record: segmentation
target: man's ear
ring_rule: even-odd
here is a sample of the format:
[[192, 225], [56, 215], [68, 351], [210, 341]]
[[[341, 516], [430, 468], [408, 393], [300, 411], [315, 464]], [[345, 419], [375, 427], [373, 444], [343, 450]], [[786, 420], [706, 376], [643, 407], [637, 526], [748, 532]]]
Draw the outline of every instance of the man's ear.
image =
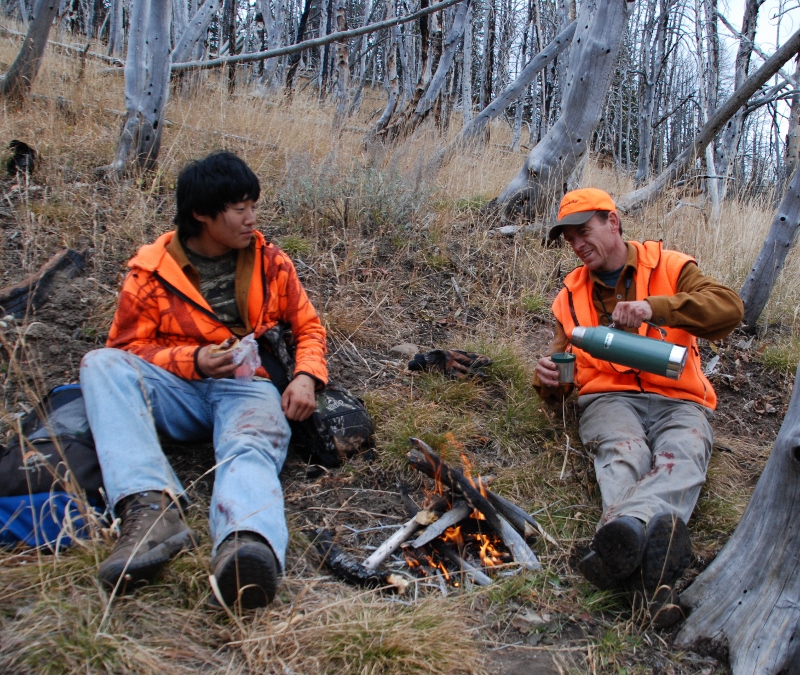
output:
[[610, 222], [615, 232], [621, 235], [621, 222], [618, 215], [616, 211], [610, 211], [608, 215], [608, 222]]
[[193, 210], [192, 215], [197, 221], [204, 225], [208, 225], [211, 220], [214, 220], [210, 216], [201, 214]]

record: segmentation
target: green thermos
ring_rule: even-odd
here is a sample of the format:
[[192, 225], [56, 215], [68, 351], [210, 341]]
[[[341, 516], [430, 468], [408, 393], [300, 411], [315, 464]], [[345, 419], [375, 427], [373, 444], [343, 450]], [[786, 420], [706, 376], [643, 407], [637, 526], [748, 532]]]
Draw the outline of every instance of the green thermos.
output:
[[651, 373], [676, 380], [680, 378], [687, 358], [687, 349], [679, 345], [611, 328], [578, 326], [573, 330], [571, 338], [572, 344], [587, 352], [593, 357], [631, 368]]

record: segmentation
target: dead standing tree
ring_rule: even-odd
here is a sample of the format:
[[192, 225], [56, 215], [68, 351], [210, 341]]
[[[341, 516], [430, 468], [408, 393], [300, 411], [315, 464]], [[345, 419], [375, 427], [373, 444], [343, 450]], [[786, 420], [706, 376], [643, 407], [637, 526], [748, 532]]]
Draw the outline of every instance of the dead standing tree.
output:
[[767, 81], [791, 58], [800, 50], [800, 30], [798, 30], [766, 60], [764, 64], [744, 82], [733, 93], [714, 113], [693, 139], [670, 164], [666, 169], [648, 184], [623, 196], [616, 201], [618, 208], [624, 213], [631, 213], [641, 208], [654, 199], [672, 182], [685, 172], [694, 162], [696, 158], [703, 155], [706, 149], [728, 121], [760, 88]]
[[712, 563], [681, 596], [683, 603], [693, 610], [677, 637], [678, 646], [728, 658], [734, 675], [797, 673], [800, 668], [800, 555], [800, 527], [797, 520], [797, 508], [800, 503], [800, 368], [798, 371], [787, 413], [769, 459], [742, 519], [729, 542]]
[[788, 254], [800, 231], [800, 171], [796, 170], [774, 218], [766, 239], [749, 273], [739, 294], [745, 306], [744, 324], [754, 326], [766, 305], [773, 286], [782, 269]]
[[165, 107], [168, 99], [170, 74], [170, 38], [171, 0], [133, 0], [131, 10], [131, 25], [125, 69], [125, 101], [126, 113], [113, 163], [105, 169], [119, 178], [129, 174], [151, 169], [155, 166], [160, 146]]
[[496, 199], [495, 204], [503, 207], [506, 214], [525, 201], [528, 214], [541, 213], [548, 209], [555, 195], [561, 191], [564, 183], [587, 152], [592, 133], [600, 120], [628, 18], [628, 3], [624, 0], [605, 0], [595, 3], [587, 0], [582, 6], [571, 48], [569, 67], [561, 115], [542, 140], [531, 152], [519, 172]]
[[17, 57], [7, 73], [0, 81], [0, 95], [16, 102], [21, 102], [29, 92], [39, 69], [53, 21], [58, 12], [59, 6], [58, 0], [38, 0], [23, 44]]

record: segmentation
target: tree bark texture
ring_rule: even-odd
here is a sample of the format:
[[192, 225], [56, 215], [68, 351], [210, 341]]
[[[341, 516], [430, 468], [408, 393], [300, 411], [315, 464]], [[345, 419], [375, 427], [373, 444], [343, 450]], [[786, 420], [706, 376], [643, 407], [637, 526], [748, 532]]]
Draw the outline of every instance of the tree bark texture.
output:
[[[347, 40], [336, 42], [335, 54], [337, 79], [335, 85], [335, 97], [336, 105], [333, 124], [333, 128], [337, 130], [341, 128], [346, 120], [349, 107], [350, 81], [349, 54]], [[336, 28], [337, 32], [347, 31], [346, 6], [344, 0], [337, 0], [335, 10]]]
[[766, 239], [748, 275], [740, 292], [740, 296], [745, 306], [744, 323], [749, 326], [754, 326], [766, 305], [775, 282], [784, 266], [785, 260], [797, 237], [800, 226], [800, 171], [796, 171], [779, 206]]
[[466, 23], [463, 41], [463, 58], [462, 89], [461, 93], [463, 124], [467, 124], [473, 119], [472, 82], [473, 29], [472, 23], [473, 15], [473, 4], [470, 2], [467, 9]]
[[508, 212], [521, 202], [527, 202], [527, 213], [543, 213], [548, 209], [555, 198], [562, 193], [564, 183], [588, 149], [591, 135], [601, 118], [601, 114], [614, 71], [628, 16], [628, 3], [624, 0], [599, 1], [592, 13], [593, 3], [587, 1], [582, 6], [573, 40], [561, 115], [542, 140], [531, 152], [519, 172], [498, 197], [497, 201]]
[[160, 148], [164, 114], [169, 92], [170, 66], [170, 52], [169, 35], [171, 11], [171, 0], [133, 0], [131, 8], [131, 24], [125, 70], [125, 93], [126, 115], [111, 170], [120, 178], [128, 174], [151, 169], [155, 166]]
[[221, 0], [206, 0], [192, 17], [186, 29], [185, 29], [172, 52], [171, 58], [172, 62], [177, 63], [191, 59], [196, 46], [204, 37], [209, 26], [221, 4]]
[[692, 611], [677, 637], [677, 646], [727, 657], [734, 675], [767, 675], [800, 672], [800, 524], [796, 516], [800, 503], [800, 368], [798, 370], [788, 410], [770, 456], [742, 519], [730, 540], [713, 562], [682, 595], [682, 600]]
[[795, 60], [796, 65], [795, 74], [795, 84], [796, 90], [791, 100], [790, 112], [788, 126], [784, 167], [786, 177], [793, 176], [800, 162], [800, 53]]
[[616, 200], [618, 209], [628, 213], [638, 210], [658, 196], [665, 187], [679, 176], [701, 155], [734, 113], [746, 103], [752, 95], [790, 59], [800, 50], [800, 30], [798, 30], [752, 75], [720, 106], [692, 141], [670, 164], [662, 173], [647, 185], [631, 192]]
[[466, 124], [456, 136], [434, 161], [446, 161], [453, 156], [454, 152], [479, 136], [489, 122], [497, 117], [516, 100], [520, 98], [539, 72], [555, 59], [571, 42], [576, 31], [577, 21], [574, 21], [530, 61], [515, 80], [494, 100], [473, 119], [470, 123]]
[[34, 15], [29, 25], [25, 39], [18, 55], [5, 76], [0, 81], [0, 95], [16, 102], [21, 102], [30, 91], [39, 69], [53, 21], [58, 11], [59, 5], [58, 0], [38, 0], [34, 10]]

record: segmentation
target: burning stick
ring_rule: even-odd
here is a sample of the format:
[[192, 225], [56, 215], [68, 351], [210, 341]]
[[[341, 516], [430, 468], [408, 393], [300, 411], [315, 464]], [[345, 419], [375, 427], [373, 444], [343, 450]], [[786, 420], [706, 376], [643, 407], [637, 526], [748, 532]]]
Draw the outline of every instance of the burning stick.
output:
[[457, 524], [462, 520], [470, 515], [472, 509], [464, 500], [459, 500], [454, 504], [453, 508], [449, 510], [440, 518], [432, 524], [427, 527], [424, 531], [413, 543], [414, 548], [420, 548], [445, 532], [450, 527]]
[[393, 586], [400, 594], [406, 590], [408, 583], [402, 576], [394, 573], [378, 572], [366, 569], [360, 564], [348, 556], [334, 543], [331, 535], [328, 531], [320, 529], [315, 531], [315, 546], [329, 569], [347, 581], [369, 587]]
[[444, 485], [453, 489], [458, 488], [469, 506], [479, 511], [486, 519], [488, 523], [503, 540], [515, 561], [532, 570], [540, 570], [541, 566], [532, 550], [528, 547], [521, 535], [501, 516], [488, 500], [474, 485], [470, 480], [464, 477], [461, 471], [450, 467], [440, 459], [436, 453], [422, 440], [411, 437], [410, 441], [414, 448], [407, 457], [411, 465]]
[[451, 547], [441, 542], [433, 541], [432, 544], [435, 550], [441, 555], [449, 560], [453, 563], [459, 566], [462, 572], [468, 574], [476, 584], [483, 586], [489, 585], [493, 582], [490, 577], [479, 570], [466, 561]]
[[420, 527], [432, 524], [437, 519], [437, 515], [431, 511], [423, 510], [418, 513], [380, 546], [361, 566], [368, 571], [373, 571], [390, 555]]
[[[465, 478], [460, 470], [454, 470], [447, 466], [429, 446], [419, 439], [411, 438], [410, 442], [421, 452], [417, 453], [412, 452], [408, 455], [409, 463], [418, 470], [451, 489], [460, 489], [461, 481], [452, 481], [449, 472], [457, 473], [466, 484], [472, 484], [475, 489], [486, 496], [496, 510], [508, 521], [513, 525], [516, 530], [526, 538], [535, 533], [539, 534], [553, 545], [557, 545], [556, 541], [546, 533], [535, 519], [522, 509], [487, 488], [495, 477], [479, 477], [475, 480]], [[440, 467], [446, 467], [448, 472], [442, 471]]]

